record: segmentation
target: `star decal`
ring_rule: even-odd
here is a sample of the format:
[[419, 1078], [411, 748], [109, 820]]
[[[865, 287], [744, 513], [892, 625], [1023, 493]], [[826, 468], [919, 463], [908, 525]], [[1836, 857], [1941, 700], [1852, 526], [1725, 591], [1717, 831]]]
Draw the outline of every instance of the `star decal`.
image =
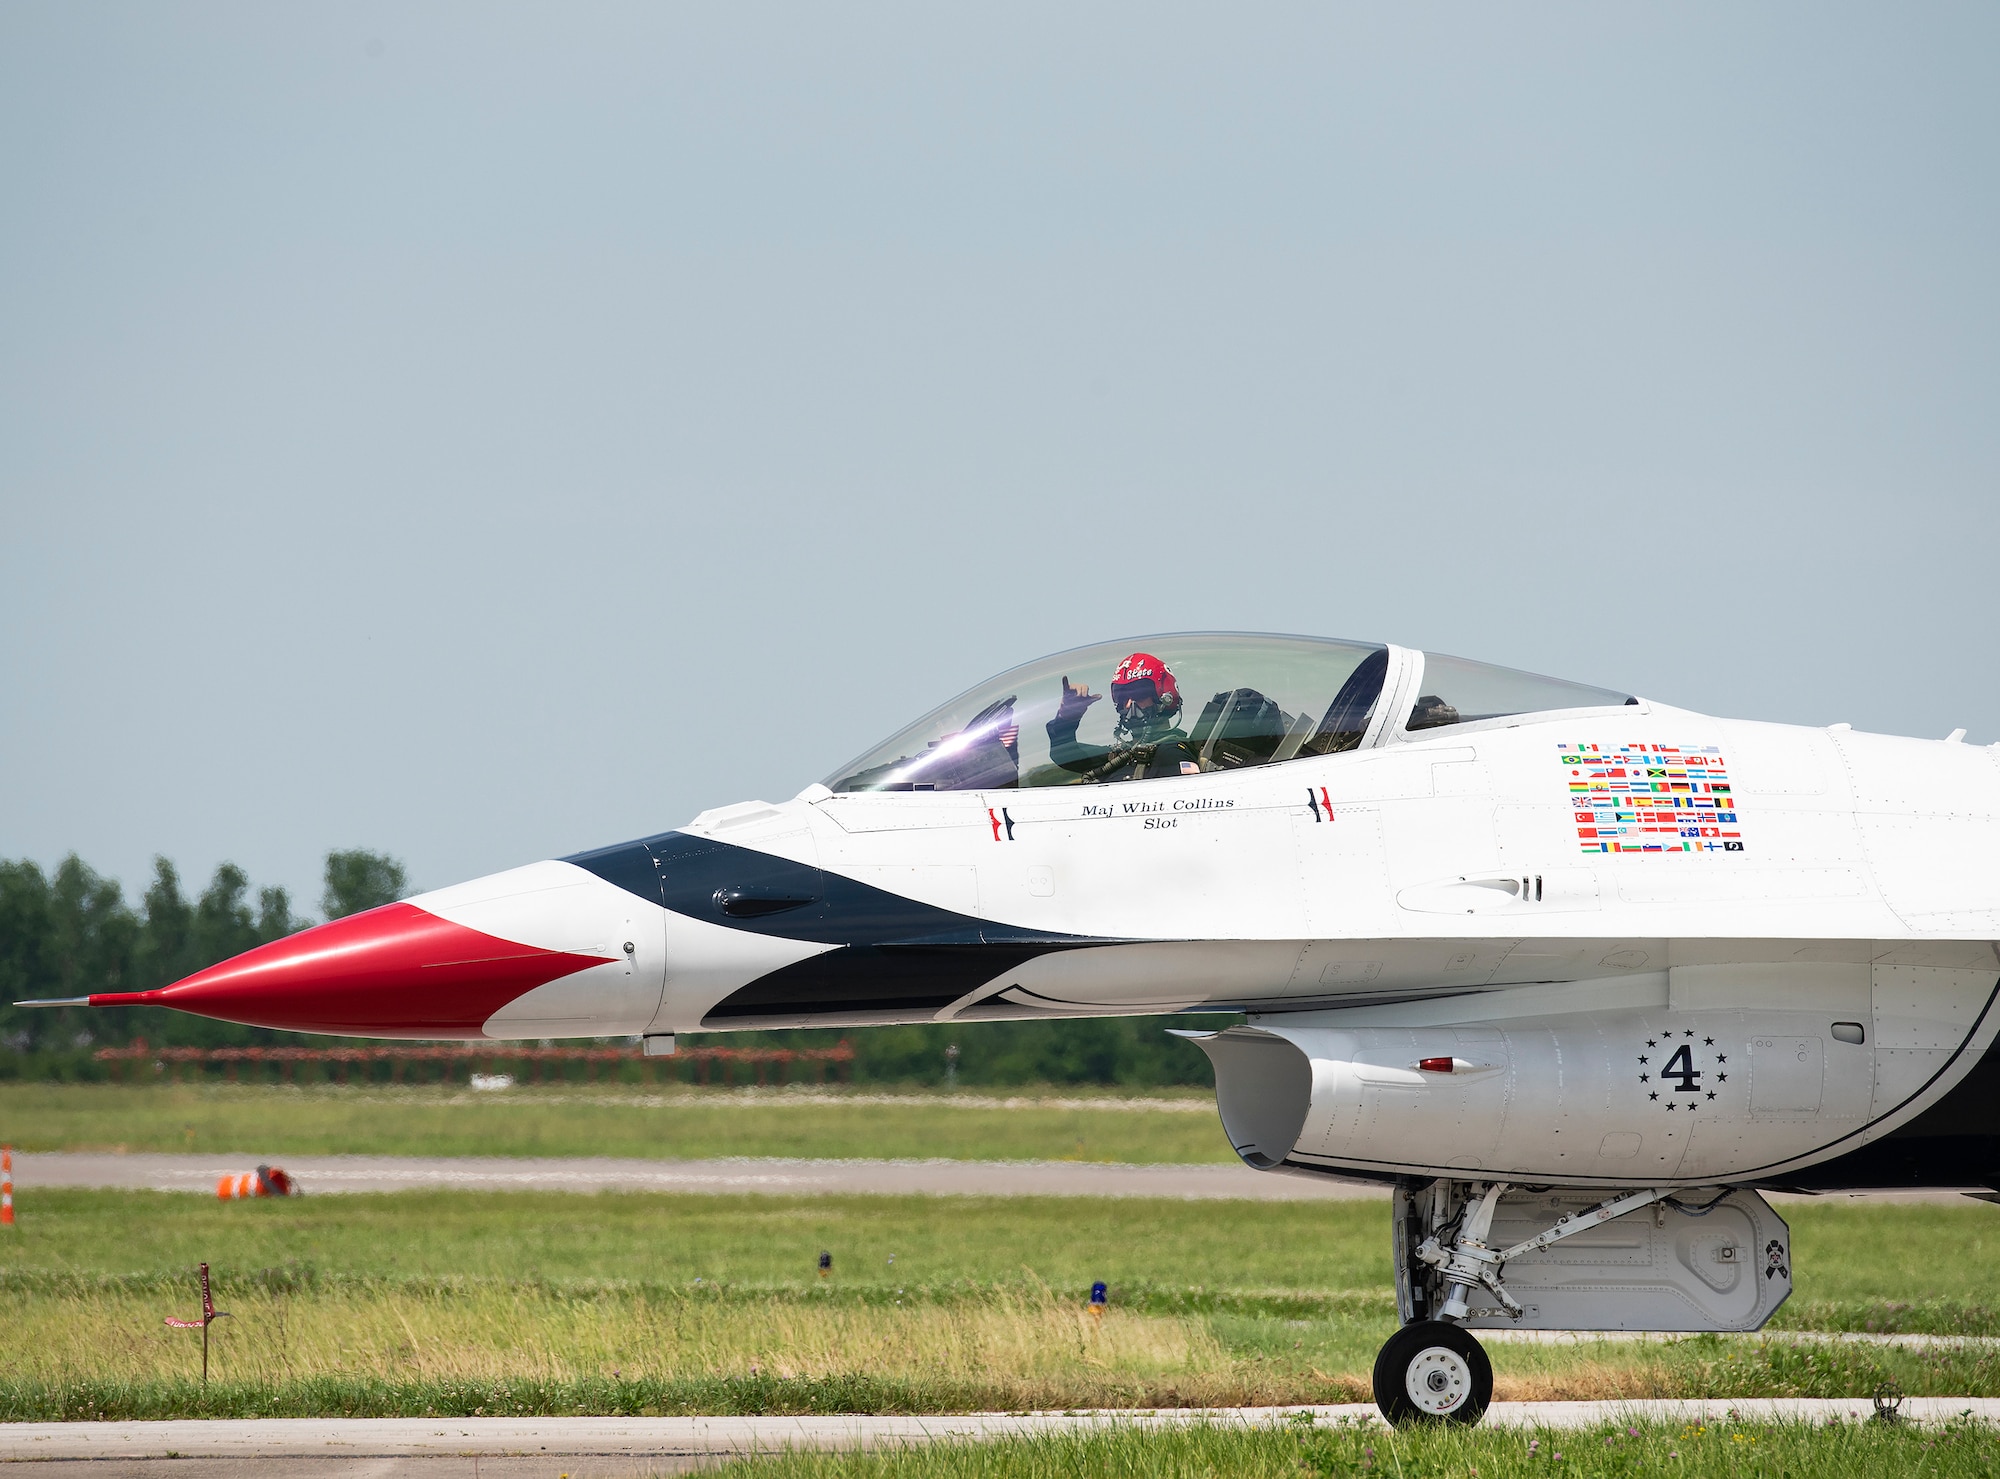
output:
[[1646, 1045], [1651, 1048], [1656, 1046], [1656, 1040], [1649, 1039]]
[[1683, 1031], [1685, 1037], [1691, 1039], [1694, 1035], [1693, 1029], [1687, 1029]]
[[1715, 1040], [1711, 1037], [1704, 1037], [1704, 1046], [1713, 1046]]
[[1638, 1061], [1641, 1065], [1648, 1063], [1649, 1059], [1647, 1055], [1639, 1055], [1637, 1062]]
[[1716, 1057], [1719, 1064], [1728, 1062], [1726, 1055], [1721, 1054], [1717, 1054]]
[[1678, 1106], [1674, 1103], [1669, 1101], [1667, 1108], [1669, 1112], [1674, 1112]]
[[1649, 1082], [1651, 1075], [1642, 1073], [1640, 1076], [1640, 1080], [1642, 1083]]
[[1712, 1100], [1716, 1097], [1716, 1091], [1710, 1089], [1706, 1094], [1707, 1099]]
[[1660, 1097], [1657, 1091], [1649, 1092], [1649, 1100], [1656, 1100]]
[[1717, 1073], [1717, 1082], [1727, 1082], [1727, 1075], [1722, 1073]]

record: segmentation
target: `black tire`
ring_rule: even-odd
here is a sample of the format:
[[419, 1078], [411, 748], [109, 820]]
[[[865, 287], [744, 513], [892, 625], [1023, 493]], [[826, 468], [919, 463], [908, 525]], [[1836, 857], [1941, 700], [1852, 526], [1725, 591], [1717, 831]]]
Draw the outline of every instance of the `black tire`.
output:
[[1482, 1346], [1466, 1329], [1446, 1321], [1422, 1320], [1405, 1325], [1381, 1348], [1373, 1372], [1373, 1391], [1378, 1408], [1391, 1424], [1399, 1427], [1420, 1422], [1478, 1423], [1492, 1399], [1493, 1378], [1491, 1364]]

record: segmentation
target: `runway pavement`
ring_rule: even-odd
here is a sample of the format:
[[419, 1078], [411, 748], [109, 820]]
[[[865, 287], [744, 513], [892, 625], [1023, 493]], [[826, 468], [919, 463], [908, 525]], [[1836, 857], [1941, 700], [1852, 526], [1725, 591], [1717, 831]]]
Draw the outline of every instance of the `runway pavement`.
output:
[[[441, 1476], [478, 1473], [484, 1479], [566, 1474], [572, 1479], [686, 1472], [738, 1456], [786, 1448], [837, 1449], [1000, 1437], [1124, 1424], [1150, 1428], [1201, 1421], [1248, 1424], [1298, 1421], [1307, 1412], [1318, 1422], [1380, 1422], [1372, 1404], [1342, 1404], [1309, 1408], [909, 1416], [606, 1418], [330, 1419], [0, 1424], [0, 1458], [15, 1479], [41, 1471], [75, 1475], [78, 1462], [90, 1462], [90, 1473], [292, 1479], [323, 1475]], [[1490, 1408], [1486, 1423], [1504, 1427], [1588, 1428], [1613, 1420], [1855, 1422], [1872, 1414], [1869, 1400], [1748, 1399], [1735, 1401], [1501, 1402]], [[1929, 1424], [1964, 1418], [2000, 1423], [2000, 1399], [1910, 1398], [1903, 1404], [1904, 1417]]]
[[[277, 1158], [308, 1194], [444, 1188], [479, 1190], [640, 1191], [728, 1194], [819, 1195], [823, 1194], [1161, 1197], [1191, 1199], [1295, 1200], [1386, 1197], [1386, 1191], [1332, 1181], [1256, 1172], [1242, 1165], [1159, 1165], [921, 1160], [718, 1159], [714, 1160], [568, 1159], [476, 1157], [288, 1156]], [[248, 1171], [255, 1161], [243, 1157], [200, 1154], [16, 1153], [15, 1184], [23, 1199], [40, 1187], [101, 1187], [214, 1193], [219, 1178]]]
[[[1152, 1165], [1041, 1161], [1004, 1161], [736, 1158], [673, 1160], [598, 1158], [287, 1156], [270, 1158], [282, 1164], [308, 1194], [450, 1188], [473, 1190], [636, 1191], [725, 1194], [817, 1195], [821, 1194], [1141, 1197], [1268, 1201], [1387, 1198], [1387, 1189], [1308, 1176], [1256, 1172], [1240, 1164]], [[81, 1152], [15, 1153], [15, 1182], [23, 1196], [40, 1187], [97, 1187], [214, 1193], [219, 1178], [251, 1170], [256, 1158], [246, 1155]], [[1774, 1203], [1851, 1201], [1963, 1203], [1960, 1192], [1930, 1191], [1801, 1196], [1767, 1193]]]

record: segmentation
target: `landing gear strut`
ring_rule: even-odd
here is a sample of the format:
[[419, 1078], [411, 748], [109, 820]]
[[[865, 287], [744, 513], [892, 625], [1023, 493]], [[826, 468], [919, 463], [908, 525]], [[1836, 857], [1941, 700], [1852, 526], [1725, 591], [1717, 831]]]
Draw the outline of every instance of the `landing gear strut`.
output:
[[1381, 1349], [1373, 1372], [1376, 1404], [1393, 1425], [1417, 1421], [1478, 1422], [1492, 1398], [1492, 1368], [1482, 1346], [1460, 1323], [1470, 1318], [1522, 1318], [1523, 1307], [1506, 1288], [1502, 1275], [1508, 1261], [1667, 1198], [1667, 1189], [1655, 1188], [1620, 1194], [1580, 1213], [1566, 1215], [1535, 1236], [1500, 1250], [1488, 1245], [1494, 1215], [1507, 1183], [1435, 1181], [1414, 1191], [1398, 1189], [1394, 1205], [1398, 1302], [1405, 1324]]

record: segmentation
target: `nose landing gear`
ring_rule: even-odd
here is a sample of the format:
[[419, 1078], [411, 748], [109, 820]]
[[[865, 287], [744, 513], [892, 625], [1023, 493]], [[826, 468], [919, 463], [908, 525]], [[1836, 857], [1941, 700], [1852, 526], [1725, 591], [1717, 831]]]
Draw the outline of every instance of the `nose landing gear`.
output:
[[1400, 1328], [1383, 1347], [1373, 1369], [1373, 1388], [1377, 1405], [1392, 1424], [1401, 1426], [1412, 1421], [1425, 1420], [1472, 1424], [1478, 1422], [1492, 1399], [1493, 1369], [1481, 1344], [1464, 1328], [1443, 1320], [1419, 1320]]
[[1622, 1193], [1585, 1210], [1561, 1215], [1551, 1227], [1510, 1246], [1489, 1245], [1495, 1213], [1508, 1184], [1501, 1182], [1456, 1183], [1440, 1180], [1417, 1192], [1400, 1191], [1396, 1200], [1398, 1303], [1406, 1323], [1380, 1351], [1373, 1373], [1374, 1394], [1379, 1408], [1393, 1425], [1422, 1420], [1475, 1424], [1490, 1404], [1493, 1381], [1491, 1364], [1480, 1343], [1459, 1323], [1471, 1317], [1521, 1319], [1527, 1312], [1507, 1288], [1502, 1274], [1508, 1263], [1668, 1198], [1668, 1189], [1654, 1188]]

